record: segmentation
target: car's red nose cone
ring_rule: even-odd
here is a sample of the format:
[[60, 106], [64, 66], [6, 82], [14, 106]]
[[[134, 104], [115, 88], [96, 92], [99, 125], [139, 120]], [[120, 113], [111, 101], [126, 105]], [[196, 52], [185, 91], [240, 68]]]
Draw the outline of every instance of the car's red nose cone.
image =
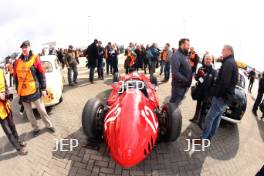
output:
[[150, 153], [156, 140], [158, 132], [158, 124], [156, 115], [153, 112], [153, 107], [148, 102], [146, 97], [140, 92], [134, 93], [123, 93], [118, 103], [113, 106], [107, 115], [105, 119], [105, 137], [107, 146], [110, 154], [113, 159], [123, 167], [127, 168], [135, 165], [144, 159], [146, 155]]

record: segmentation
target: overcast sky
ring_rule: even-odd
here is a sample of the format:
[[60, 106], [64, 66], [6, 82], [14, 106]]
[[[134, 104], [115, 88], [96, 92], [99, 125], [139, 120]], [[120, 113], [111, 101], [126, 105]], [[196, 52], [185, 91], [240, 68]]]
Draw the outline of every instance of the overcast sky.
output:
[[109, 41], [127, 45], [130, 41], [144, 44], [148, 43], [157, 42], [159, 46], [163, 46], [165, 42], [169, 42], [173, 46], [177, 47], [178, 40], [183, 37], [188, 37], [191, 41], [191, 45], [200, 53], [207, 51], [217, 56], [221, 54], [221, 51], [224, 44], [230, 44], [234, 46], [236, 59], [244, 61], [260, 70], [264, 70], [264, 53], [262, 50], [264, 38], [264, 30], [263, 19], [264, 15], [263, 4], [260, 0], [242, 0], [238, 1], [224, 0], [150, 0], [78, 0], [71, 1], [51, 0], [0, 0], [0, 58], [18, 50], [22, 41], [27, 39], [31, 41], [34, 50], [39, 50], [42, 44], [48, 42], [57, 41], [58, 45], [65, 47], [69, 44], [76, 46], [85, 46], [96, 37], [105, 44]]

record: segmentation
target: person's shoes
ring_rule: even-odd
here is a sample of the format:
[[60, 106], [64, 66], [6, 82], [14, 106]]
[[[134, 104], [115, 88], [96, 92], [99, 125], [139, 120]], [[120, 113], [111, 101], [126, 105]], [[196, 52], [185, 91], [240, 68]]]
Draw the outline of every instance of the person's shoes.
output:
[[26, 149], [22, 148], [19, 150], [18, 149], [18, 154], [21, 155], [27, 155], [28, 153], [28, 151]]
[[74, 81], [74, 84], [78, 84], [78, 82], [76, 81]]
[[256, 111], [252, 110], [253, 115], [257, 117], [258, 116]]
[[33, 133], [34, 138], [35, 137], [39, 135], [40, 131], [39, 128], [38, 130], [34, 130]]
[[94, 84], [94, 81], [90, 81], [91, 84]]
[[70, 83], [69, 86], [74, 86], [74, 84], [72, 83]]
[[25, 142], [21, 141], [19, 143], [21, 147], [26, 147], [27, 144]]
[[51, 133], [55, 133], [56, 131], [54, 127], [50, 127], [48, 128]]

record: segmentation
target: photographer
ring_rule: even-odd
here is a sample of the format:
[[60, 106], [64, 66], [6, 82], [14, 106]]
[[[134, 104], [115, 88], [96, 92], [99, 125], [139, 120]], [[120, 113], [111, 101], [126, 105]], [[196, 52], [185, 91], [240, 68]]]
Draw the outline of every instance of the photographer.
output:
[[192, 92], [192, 95], [193, 99], [197, 100], [196, 111], [194, 117], [189, 121], [196, 123], [202, 128], [203, 123], [205, 119], [206, 111], [206, 109], [210, 104], [212, 98], [213, 86], [217, 74], [216, 70], [212, 67], [212, 56], [208, 55], [206, 55], [204, 60], [203, 67], [199, 68], [195, 76], [195, 79], [197, 82]]

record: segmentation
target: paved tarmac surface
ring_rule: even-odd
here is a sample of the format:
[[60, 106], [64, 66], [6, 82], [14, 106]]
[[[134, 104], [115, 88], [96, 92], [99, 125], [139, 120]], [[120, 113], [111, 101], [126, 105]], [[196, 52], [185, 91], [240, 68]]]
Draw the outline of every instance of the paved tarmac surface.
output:
[[[264, 122], [252, 115], [251, 110], [255, 95], [248, 94], [248, 107], [244, 117], [241, 123], [236, 125], [227, 123], [223, 123], [212, 141], [211, 147], [203, 152], [191, 152], [183, 151], [188, 148], [186, 139], [200, 136], [201, 130], [194, 124], [190, 124], [189, 119], [193, 116], [196, 104], [191, 98], [189, 91], [181, 106], [183, 118], [183, 126], [181, 135], [177, 141], [173, 143], [159, 143], [149, 156], [141, 163], [135, 167], [130, 169], [123, 169], [119, 166], [109, 157], [103, 143], [98, 151], [85, 148], [86, 138], [82, 130], [81, 123], [81, 115], [83, 107], [87, 100], [95, 96], [104, 96], [111, 88], [112, 76], [107, 76], [105, 80], [96, 81], [96, 84], [91, 85], [88, 81], [88, 73], [85, 67], [79, 66], [79, 82], [78, 86], [72, 87], [65, 86], [63, 94], [64, 101], [53, 108], [50, 114], [51, 119], [55, 125], [57, 130], [55, 134], [51, 134], [44, 129], [43, 123], [39, 119], [39, 124], [43, 128], [39, 136], [33, 137], [31, 132], [32, 128], [28, 121], [21, 116], [18, 112], [19, 110], [16, 97], [13, 104], [15, 120], [18, 131], [21, 136], [27, 143], [27, 148], [30, 153], [26, 156], [18, 156], [7, 140], [1, 129], [0, 132], [0, 176], [82, 176], [91, 175], [95, 176], [126, 175], [165, 175], [194, 176], [198, 175], [219, 176], [254, 176], [264, 163]], [[56, 147], [56, 139], [77, 139], [80, 145], [72, 151], [53, 151]], [[157, 95], [161, 103], [170, 94], [170, 83], [160, 84]], [[124, 65], [120, 62], [120, 68]]]

